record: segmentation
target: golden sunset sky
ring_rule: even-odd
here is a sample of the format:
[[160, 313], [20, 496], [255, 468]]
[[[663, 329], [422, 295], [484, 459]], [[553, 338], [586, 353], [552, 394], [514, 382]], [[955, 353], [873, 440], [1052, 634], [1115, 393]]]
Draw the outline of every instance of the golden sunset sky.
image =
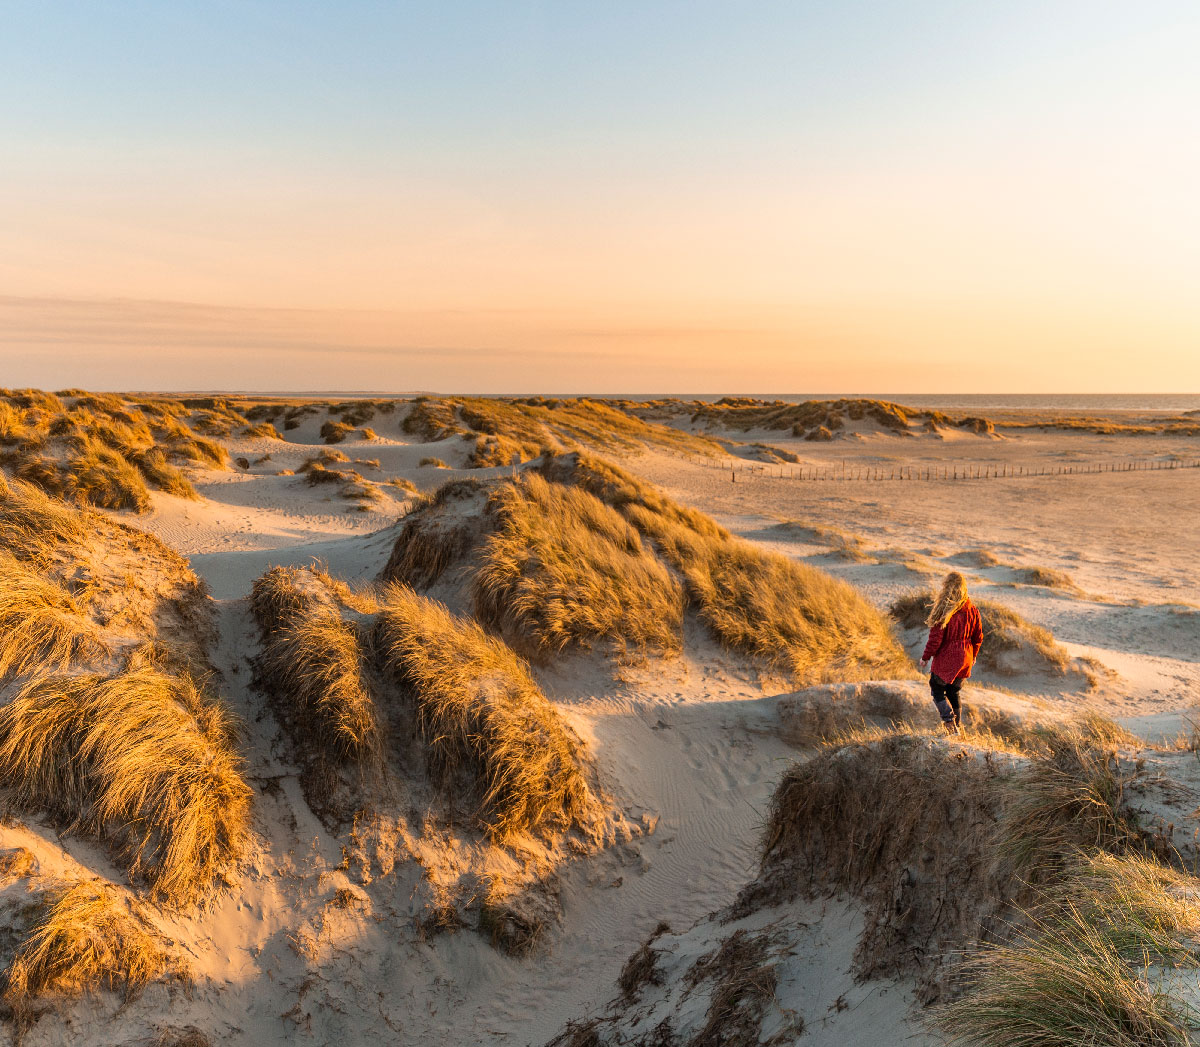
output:
[[8, 5], [0, 45], [0, 384], [120, 389], [431, 390], [474, 392], [1200, 392], [1200, 7], [1190, 3], [630, 3], [171, 3]]

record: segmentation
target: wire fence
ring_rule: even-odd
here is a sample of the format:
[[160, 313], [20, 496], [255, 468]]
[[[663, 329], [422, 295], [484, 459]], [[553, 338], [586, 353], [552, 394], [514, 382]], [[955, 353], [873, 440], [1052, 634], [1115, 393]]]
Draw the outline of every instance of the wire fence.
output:
[[728, 474], [731, 482], [747, 476], [814, 482], [921, 482], [1053, 477], [1110, 473], [1165, 471], [1200, 468], [1200, 460], [1127, 459], [1102, 462], [1041, 464], [1011, 463], [963, 463], [879, 466], [855, 464], [846, 460], [821, 466], [765, 463], [731, 459], [723, 463], [706, 462], [707, 467], [721, 469]]

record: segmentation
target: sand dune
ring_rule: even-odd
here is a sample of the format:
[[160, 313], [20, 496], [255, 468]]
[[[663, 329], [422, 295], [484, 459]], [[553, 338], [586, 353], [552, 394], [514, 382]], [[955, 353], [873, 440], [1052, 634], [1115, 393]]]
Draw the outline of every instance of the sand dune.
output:
[[[723, 1029], [758, 1042], [940, 1042], [930, 1003], [954, 999], [951, 953], [989, 935], [984, 923], [1025, 899], [1015, 880], [963, 881], [963, 904], [929, 925], [889, 929], [879, 914], [902, 869], [924, 914], [972, 839], [881, 780], [855, 798], [891, 834], [903, 808], [917, 820], [874, 865], [849, 868], [837, 830], [790, 812], [787, 788], [834, 788], [837, 759], [861, 761], [850, 778], [867, 783], [873, 753], [901, 751], [1002, 822], [1014, 801], [987, 783], [1043, 766], [1052, 732], [1104, 713], [1164, 748], [1115, 733], [1089, 745], [1115, 748], [1124, 789], [1114, 810], [1158, 861], [1189, 851], [1200, 780], [1180, 742], [1200, 680], [1195, 657], [1200, 469], [952, 481], [798, 481], [786, 470], [849, 460], [853, 469], [1187, 457], [1193, 437], [1165, 424], [1134, 434], [1077, 427], [959, 426], [900, 408], [821, 405], [819, 425], [838, 417], [859, 439], [805, 440], [813, 426], [766, 427], [763, 405], [730, 405], [700, 418], [680, 406], [531, 402], [517, 406], [452, 398], [426, 402], [47, 397], [14, 393], [1, 420], [7, 476], [23, 474], [66, 505], [11, 482], [0, 493], [0, 537], [29, 586], [54, 586], [52, 631], [13, 653], [0, 715], [15, 723], [52, 682], [160, 673], [167, 700], [138, 706], [158, 730], [190, 707], [195, 738], [224, 739], [209, 708], [237, 723], [231, 767], [249, 795], [245, 832], [224, 858], [201, 861], [204, 883], [156, 891], [155, 851], [131, 851], [119, 832], [64, 808], [61, 787], [24, 781], [29, 765], [0, 757], [10, 818], [0, 829], [2, 963], [34, 973], [28, 893], [57, 905], [66, 886], [91, 885], [148, 935], [142, 961], [114, 954], [71, 986], [26, 978], [5, 997], [27, 1044], [206, 1042], [567, 1043], [708, 1042]], [[971, 732], [963, 742], [943, 742], [911, 660], [921, 631], [893, 630], [885, 612], [954, 567], [965, 571], [976, 594], [1011, 613], [1017, 640], [965, 690]], [[78, 456], [102, 443], [146, 465], [85, 485], [63, 479]], [[31, 503], [40, 518], [85, 521], [53, 550], [10, 525]], [[527, 740], [553, 760], [519, 789], [503, 785], [504, 767], [534, 767]], [[251, 594], [269, 578], [289, 579], [273, 611]], [[172, 689], [213, 669], [201, 702]], [[183, 484], [155, 483], [158, 447]], [[919, 865], [921, 840], [947, 840], [943, 856]], [[72, 434], [85, 409], [99, 421], [87, 444]], [[721, 451], [765, 467], [731, 476]], [[921, 932], [922, 962], [892, 960]], [[1146, 505], [1171, 505], [1170, 533]], [[210, 441], [218, 451], [191, 458], [190, 442]], [[61, 437], [38, 443], [37, 428], [57, 424]], [[505, 717], [534, 717], [506, 735]]]

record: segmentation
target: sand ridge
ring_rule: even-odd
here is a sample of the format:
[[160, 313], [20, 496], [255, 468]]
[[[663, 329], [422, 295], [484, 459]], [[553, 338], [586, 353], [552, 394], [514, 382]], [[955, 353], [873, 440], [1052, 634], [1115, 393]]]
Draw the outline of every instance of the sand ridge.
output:
[[[544, 949], [521, 961], [501, 954], [470, 933], [423, 940], [412, 929], [415, 871], [400, 864], [392, 878], [359, 885], [345, 875], [339, 844], [308, 811], [270, 715], [250, 682], [255, 630], [245, 601], [252, 581], [270, 566], [324, 563], [337, 578], [373, 579], [384, 566], [410, 497], [389, 487], [363, 511], [294, 473], [322, 445], [317, 413], [279, 439], [257, 436], [222, 440], [250, 468], [196, 474], [197, 502], [155, 492], [151, 511], [131, 521], [186, 555], [215, 598], [221, 637], [214, 653], [223, 693], [246, 724], [257, 838], [236, 886], [202, 914], [159, 922], [195, 969], [190, 996], [156, 985], [109, 1027], [94, 1000], [69, 1005], [63, 1026], [48, 1020], [31, 1030], [27, 1043], [52, 1042], [64, 1032], [76, 1043], [136, 1042], [161, 1028], [194, 1025], [221, 1042], [543, 1043], [574, 1018], [594, 1012], [609, 999], [620, 967], [661, 920], [697, 938], [693, 951], [706, 949], [704, 917], [728, 904], [754, 873], [760, 828], [774, 784], [796, 752], [781, 736], [780, 708], [796, 689], [695, 635], [683, 655], [618, 667], [594, 655], [574, 654], [534, 671], [544, 690], [594, 751], [599, 774], [642, 835], [623, 846], [564, 869], [561, 885], [562, 922]], [[1110, 670], [1092, 690], [1015, 677], [1000, 690], [969, 686], [965, 699], [1034, 706], [1050, 717], [1098, 707], [1149, 736], [1178, 732], [1200, 684], [1195, 652], [1200, 612], [1188, 605], [1200, 590], [1200, 471], [929, 484], [804, 484], [761, 474], [729, 475], [711, 463], [650, 451], [622, 463], [675, 498], [712, 514], [735, 534], [849, 580], [881, 608], [911, 588], [929, 585], [966, 550], [988, 549], [999, 563], [965, 569], [973, 587], [1052, 631], [1074, 656], [1089, 656]], [[856, 988], [848, 974], [856, 911], [831, 905], [784, 915], [809, 930], [785, 979], [791, 1001], [802, 1003], [812, 1043], [864, 1038], [935, 1044], [910, 1011], [912, 991], [902, 980]], [[1118, 437], [1072, 433], [1020, 433], [998, 442], [966, 432], [908, 440], [877, 431], [834, 447], [765, 432], [749, 434], [812, 462], [853, 455], [865, 462], [996, 460], [999, 453], [1031, 459], [1112, 454]], [[391, 424], [372, 437], [353, 435], [336, 446], [350, 457], [380, 462], [361, 471], [373, 479], [405, 478], [425, 492], [452, 477], [511, 474], [511, 469], [468, 470], [461, 440], [420, 443]], [[0, 829], [5, 846], [29, 846], [52, 865], [59, 849], [87, 856], [86, 843], [53, 840], [36, 826]], [[860, 556], [844, 557], [835, 543], [778, 526], [796, 520], [858, 535]], [[1017, 569], [1036, 565], [1070, 573], [1078, 592], [1011, 582]], [[1179, 437], [1137, 437], [1139, 455], [1180, 451]], [[1171, 528], [1164, 537], [1162, 513], [1147, 514], [1148, 505], [1169, 506]], [[452, 468], [419, 465], [434, 455]]]

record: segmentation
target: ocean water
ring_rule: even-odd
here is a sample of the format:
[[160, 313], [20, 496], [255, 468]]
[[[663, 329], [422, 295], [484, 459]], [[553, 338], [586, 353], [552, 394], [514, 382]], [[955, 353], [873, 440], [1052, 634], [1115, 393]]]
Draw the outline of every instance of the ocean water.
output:
[[[797, 402], [857, 397], [886, 400], [915, 407], [983, 412], [987, 410], [1032, 410], [1080, 413], [1123, 411], [1177, 413], [1200, 409], [1200, 394], [943, 394], [858, 392], [785, 394], [776, 392], [737, 394], [759, 399]], [[700, 395], [676, 394], [678, 398], [711, 402], [721, 399], [722, 394]], [[651, 396], [630, 396], [636, 400], [657, 399]]]

